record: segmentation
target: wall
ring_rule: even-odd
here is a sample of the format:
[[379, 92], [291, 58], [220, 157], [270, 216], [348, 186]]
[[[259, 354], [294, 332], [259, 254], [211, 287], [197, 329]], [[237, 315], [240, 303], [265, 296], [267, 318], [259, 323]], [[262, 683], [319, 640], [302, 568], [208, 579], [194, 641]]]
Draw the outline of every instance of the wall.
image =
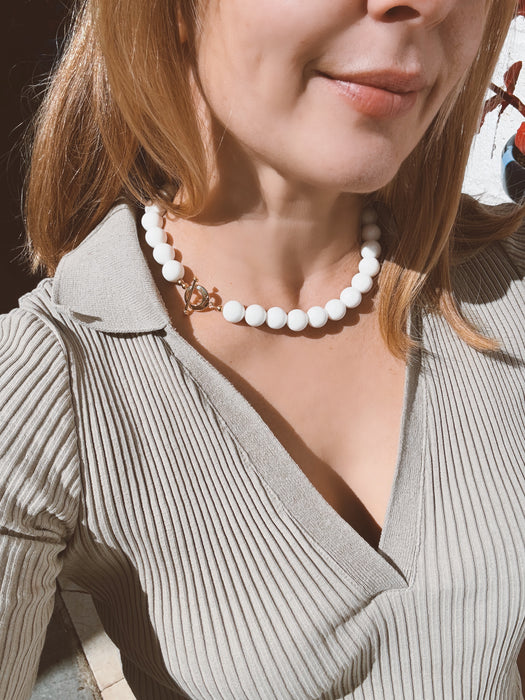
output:
[[[517, 130], [524, 118], [513, 107], [508, 107], [498, 122], [498, 111], [494, 111], [487, 116], [485, 123], [474, 142], [464, 184], [464, 191], [475, 196], [488, 203], [497, 203], [509, 200], [504, 191], [501, 184], [501, 151], [507, 141]], [[513, 23], [499, 62], [493, 81], [503, 88], [503, 74], [512, 63], [518, 60], [523, 60], [524, 65], [514, 93], [525, 103], [525, 17], [518, 17]], [[490, 90], [489, 95], [494, 95]]]

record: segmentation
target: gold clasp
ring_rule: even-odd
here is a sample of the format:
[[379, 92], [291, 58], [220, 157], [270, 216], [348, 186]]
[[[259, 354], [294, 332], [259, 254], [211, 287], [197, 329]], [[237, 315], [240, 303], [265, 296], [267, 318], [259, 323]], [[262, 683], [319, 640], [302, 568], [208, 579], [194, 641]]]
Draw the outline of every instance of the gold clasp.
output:
[[[198, 279], [194, 277], [191, 284], [187, 286], [184, 293], [185, 305], [184, 313], [188, 315], [193, 311], [202, 311], [209, 307], [210, 301], [208, 291], [201, 285], [197, 284]], [[191, 299], [194, 293], [198, 293], [201, 297], [200, 301], [192, 304]]]

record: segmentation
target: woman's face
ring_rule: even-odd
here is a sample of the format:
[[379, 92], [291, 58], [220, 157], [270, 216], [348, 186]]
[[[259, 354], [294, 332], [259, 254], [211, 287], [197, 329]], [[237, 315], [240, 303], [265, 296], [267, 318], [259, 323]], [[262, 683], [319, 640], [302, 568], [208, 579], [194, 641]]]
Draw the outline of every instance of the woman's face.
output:
[[203, 27], [199, 39], [197, 56], [199, 77], [205, 99], [214, 117], [243, 147], [254, 162], [271, 167], [292, 180], [340, 191], [370, 192], [388, 183], [423, 135], [444, 100], [473, 61], [480, 43], [484, 22], [484, 1], [468, 0], [368, 0], [205, 0]]

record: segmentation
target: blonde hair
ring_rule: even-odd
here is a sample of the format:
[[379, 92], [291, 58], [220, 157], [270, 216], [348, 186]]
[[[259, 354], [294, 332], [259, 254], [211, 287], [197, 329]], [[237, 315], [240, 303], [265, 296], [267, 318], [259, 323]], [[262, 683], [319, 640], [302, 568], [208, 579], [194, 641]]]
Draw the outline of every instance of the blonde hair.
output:
[[[78, 10], [68, 43], [37, 118], [25, 202], [28, 258], [33, 272], [43, 268], [51, 276], [63, 254], [77, 246], [120, 198], [136, 204], [157, 195], [162, 184], [171, 181], [184, 195], [175, 207], [168, 192], [162, 195], [168, 209], [177, 216], [190, 217], [200, 212], [208, 192], [207, 160], [188, 77], [188, 67], [194, 59], [199, 16], [198, 0], [85, 0]], [[489, 0], [483, 40], [474, 64], [441, 109], [426, 134], [390, 184], [374, 196], [387, 206], [392, 218], [395, 243], [383, 265], [378, 281], [378, 314], [381, 333], [391, 352], [400, 358], [419, 345], [405, 333], [409, 309], [416, 304], [427, 306], [442, 315], [463, 341], [480, 351], [498, 350], [499, 341], [486, 337], [457, 309], [451, 287], [451, 267], [493, 241], [509, 236], [521, 222], [523, 210], [514, 206], [492, 209], [460, 194], [472, 138], [477, 130], [482, 102], [515, 9], [515, 0]], [[180, 36], [181, 19], [189, 35]]]

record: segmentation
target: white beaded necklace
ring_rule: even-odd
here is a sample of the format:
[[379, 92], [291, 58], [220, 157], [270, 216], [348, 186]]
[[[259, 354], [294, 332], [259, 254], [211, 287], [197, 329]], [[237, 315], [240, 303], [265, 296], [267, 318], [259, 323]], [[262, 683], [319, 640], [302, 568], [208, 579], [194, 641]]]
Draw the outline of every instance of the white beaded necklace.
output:
[[[203, 311], [208, 309], [220, 311], [226, 320], [233, 323], [238, 323], [244, 320], [249, 326], [258, 327], [265, 324], [272, 329], [280, 329], [286, 326], [292, 331], [299, 332], [307, 327], [320, 328], [324, 326], [328, 319], [335, 321], [341, 320], [345, 316], [347, 309], [357, 307], [362, 299], [362, 295], [373, 287], [373, 277], [379, 273], [381, 266], [378, 257], [382, 251], [378, 241], [382, 233], [377, 223], [377, 215], [374, 209], [368, 208], [361, 213], [361, 234], [362, 242], [360, 250], [361, 258], [359, 265], [359, 272], [352, 277], [350, 285], [341, 292], [340, 297], [331, 299], [323, 306], [313, 306], [306, 312], [300, 309], [293, 309], [287, 313], [281, 307], [275, 306], [267, 310], [257, 304], [252, 304], [246, 307], [236, 300], [227, 301], [223, 306], [212, 304], [208, 291], [194, 277], [190, 285], [183, 281], [185, 269], [181, 262], [177, 261], [174, 247], [167, 242], [167, 235], [164, 229], [164, 217], [167, 211], [158, 204], [151, 204], [146, 206], [141, 222], [146, 232], [145, 237], [149, 246], [153, 248], [153, 257], [162, 267], [162, 274], [165, 279], [184, 288], [185, 308], [183, 312], [187, 315], [194, 311]], [[201, 297], [193, 304], [192, 298], [195, 293]]]

